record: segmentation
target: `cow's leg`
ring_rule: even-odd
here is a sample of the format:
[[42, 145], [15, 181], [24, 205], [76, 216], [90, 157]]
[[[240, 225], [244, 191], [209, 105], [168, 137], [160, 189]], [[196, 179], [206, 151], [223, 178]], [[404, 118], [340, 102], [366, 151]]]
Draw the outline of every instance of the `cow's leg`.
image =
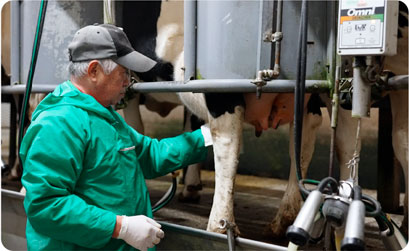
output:
[[[29, 100], [28, 108], [27, 112], [28, 118], [29, 121], [26, 121], [26, 128], [23, 130], [27, 130], [29, 123], [31, 123], [32, 119], [32, 115], [40, 102], [44, 99], [47, 94], [41, 93], [34, 93], [30, 95]], [[18, 157], [12, 168], [8, 178], [12, 180], [20, 180], [22, 175], [22, 168], [20, 164], [19, 158]], [[18, 130], [20, 129], [18, 127], [17, 131], [17, 135], [19, 134]]]
[[202, 168], [203, 164], [204, 163], [196, 163], [198, 164], [189, 165], [186, 169], [185, 174], [183, 191], [179, 194], [179, 196], [178, 201], [183, 202], [198, 203], [200, 199], [200, 196], [199, 191], [202, 190], [202, 186], [200, 176], [200, 172]]
[[134, 98], [129, 100], [127, 106], [122, 110], [122, 114], [127, 124], [134, 128], [138, 132], [143, 134], [144, 132], [144, 126], [142, 120], [139, 106], [140, 102], [140, 94], [136, 94]]
[[[337, 124], [335, 142], [335, 150], [339, 165], [340, 169], [340, 179], [344, 180], [348, 179], [350, 175], [350, 171], [347, 167], [347, 163], [352, 159], [355, 149], [356, 136], [356, 132], [358, 123], [358, 119], [351, 117], [351, 111], [339, 107], [338, 112]], [[331, 119], [332, 113], [331, 100], [326, 93], [319, 96], [326, 105], [329, 116]], [[362, 140], [358, 139], [357, 150], [359, 154], [361, 147], [361, 141]]]
[[[220, 230], [220, 220], [224, 219], [234, 224], [235, 222], [233, 211], [233, 201], [234, 185], [242, 137], [242, 130], [244, 114], [244, 108], [237, 106], [234, 114], [225, 113], [225, 114], [215, 119], [210, 120], [210, 125], [213, 141], [215, 169], [215, 190], [212, 207], [207, 228], [208, 231], [217, 232], [225, 232], [225, 230]], [[238, 228], [236, 225], [236, 234], [238, 234]]]
[[[203, 163], [193, 164], [188, 166], [185, 171], [184, 179], [184, 183], [183, 191], [179, 195], [179, 201], [184, 202], [198, 203], [200, 199], [199, 191], [202, 190], [202, 185], [200, 177], [200, 173]], [[185, 120], [184, 131], [191, 131], [199, 128], [199, 121], [192, 121], [192, 116], [195, 116], [189, 111], [185, 111]]]
[[405, 90], [390, 92], [391, 107], [392, 115], [392, 143], [394, 150], [395, 155], [401, 165], [404, 172], [405, 182], [405, 192], [404, 209], [404, 217], [401, 228], [405, 233], [406, 237], [408, 230], [408, 92], [409, 91]]
[[[335, 145], [335, 149], [339, 164], [340, 172], [340, 180], [347, 180], [350, 176], [350, 171], [347, 164], [353, 157], [355, 151], [356, 139], [356, 134], [358, 123], [358, 119], [351, 117], [351, 111], [340, 108], [338, 112], [338, 122], [336, 132]], [[357, 152], [359, 153], [361, 149], [361, 141], [359, 137], [357, 147]], [[358, 179], [359, 170], [355, 170], [356, 172], [356, 179]]]
[[[300, 209], [301, 205], [301, 199], [295, 169], [295, 165], [293, 127], [293, 122], [290, 126], [289, 148], [291, 160], [291, 166], [289, 182], [277, 213], [270, 226], [273, 237], [278, 238], [283, 237], [288, 226], [292, 224]], [[313, 155], [316, 136], [316, 132], [322, 123], [322, 116], [316, 114], [308, 113], [304, 115], [302, 135], [301, 158], [302, 175], [305, 177]]]

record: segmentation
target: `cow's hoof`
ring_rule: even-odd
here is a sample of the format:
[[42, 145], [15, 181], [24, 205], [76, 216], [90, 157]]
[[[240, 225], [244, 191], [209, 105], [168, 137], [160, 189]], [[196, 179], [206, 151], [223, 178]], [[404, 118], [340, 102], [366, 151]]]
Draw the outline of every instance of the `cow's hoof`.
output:
[[190, 196], [187, 196], [183, 195], [183, 192], [181, 192], [178, 197], [178, 201], [184, 203], [194, 203], [196, 204], [200, 202], [200, 195], [198, 194]]

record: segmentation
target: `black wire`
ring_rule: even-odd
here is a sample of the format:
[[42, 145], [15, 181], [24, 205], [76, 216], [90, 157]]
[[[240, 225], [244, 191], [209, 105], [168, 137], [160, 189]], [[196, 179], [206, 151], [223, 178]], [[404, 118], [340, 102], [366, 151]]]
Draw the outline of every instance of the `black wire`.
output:
[[40, 44], [44, 23], [48, 0], [43, 0], [40, 5], [39, 20], [38, 19], [36, 34], [34, 38], [33, 47], [33, 52], [26, 84], [26, 91], [24, 95], [23, 101], [23, 105], [21, 110], [20, 119], [19, 131], [18, 150], [18, 154], [20, 161], [21, 168], [22, 166], [23, 168], [21, 158], [19, 153], [20, 151], [21, 145], [24, 134], [24, 129], [26, 125], [26, 119], [25, 121], [27, 110], [29, 97], [30, 97], [32, 86], [38, 55]]

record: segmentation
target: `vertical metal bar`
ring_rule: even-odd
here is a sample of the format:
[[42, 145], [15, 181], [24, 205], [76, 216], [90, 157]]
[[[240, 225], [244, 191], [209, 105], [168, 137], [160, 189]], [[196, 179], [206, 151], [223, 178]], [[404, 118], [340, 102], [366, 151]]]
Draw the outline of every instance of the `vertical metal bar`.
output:
[[197, 35], [196, 37], [197, 27], [197, 0], [189, 0], [184, 2], [184, 54], [185, 72], [184, 77], [185, 81], [191, 80], [196, 78], [196, 41]]
[[20, 1], [11, 1], [11, 58], [10, 56], [11, 64], [11, 84], [20, 83]]
[[[278, 76], [280, 72], [280, 65], [281, 45], [281, 39], [280, 39], [275, 42], [275, 60], [274, 67], [273, 69], [276, 75]], [[275, 32], [282, 32], [282, 18], [283, 2], [282, 0], [278, 0], [277, 3], [277, 13], [276, 28]]]
[[260, 67], [261, 61], [260, 63], [262, 47], [263, 39], [263, 11], [264, 7], [263, 6], [264, 0], [259, 0], [259, 19], [258, 36], [257, 40], [258, 46], [257, 44], [256, 62], [256, 70], [259, 71], [261, 70], [261, 65]]
[[116, 24], [115, 13], [115, 0], [104, 0], [103, 3], [103, 15], [104, 23], [108, 24], [112, 24], [114, 25]]
[[229, 228], [227, 229], [227, 233], [228, 245], [229, 251], [235, 251], [235, 241], [233, 228]]
[[336, 131], [338, 115], [339, 99], [339, 84], [341, 72], [341, 67], [336, 65], [335, 84], [333, 94], [332, 102], [331, 123], [331, 136], [330, 149], [329, 168], [328, 175], [333, 178], [333, 171], [335, 154], [335, 147]]

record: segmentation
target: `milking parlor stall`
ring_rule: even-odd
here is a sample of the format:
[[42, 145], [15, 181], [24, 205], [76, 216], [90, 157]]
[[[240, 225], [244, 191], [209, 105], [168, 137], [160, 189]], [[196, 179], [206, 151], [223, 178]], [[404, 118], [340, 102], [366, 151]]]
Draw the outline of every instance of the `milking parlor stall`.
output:
[[97, 23], [111, 23], [123, 28], [135, 49], [158, 62], [151, 71], [143, 74], [132, 73], [132, 82], [126, 97], [115, 108], [140, 133], [159, 139], [177, 135], [196, 126], [195, 115], [210, 126], [213, 144], [204, 163], [153, 180], [146, 180], [151, 198], [154, 218], [162, 225], [166, 237], [157, 245], [157, 250], [398, 250], [407, 248], [408, 99], [408, 10], [405, 2], [381, 0], [295, 1], [282, 0], [224, 1], [205, 0], [175, 1], [39, 1], [11, 1], [3, 3], [1, 13], [2, 62], [1, 117], [2, 194], [1, 199], [1, 240], [4, 247], [11, 250], [27, 250], [25, 231], [27, 218], [23, 206], [25, 194], [20, 181], [22, 169], [18, 156], [19, 143], [30, 121], [32, 111], [45, 94], [52, 92], [57, 85], [69, 79], [67, 46], [79, 28]]

